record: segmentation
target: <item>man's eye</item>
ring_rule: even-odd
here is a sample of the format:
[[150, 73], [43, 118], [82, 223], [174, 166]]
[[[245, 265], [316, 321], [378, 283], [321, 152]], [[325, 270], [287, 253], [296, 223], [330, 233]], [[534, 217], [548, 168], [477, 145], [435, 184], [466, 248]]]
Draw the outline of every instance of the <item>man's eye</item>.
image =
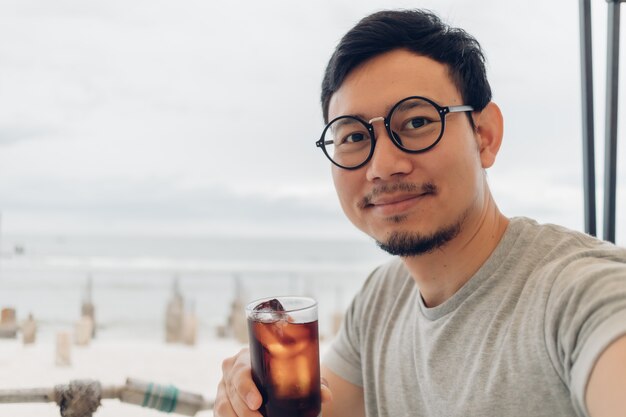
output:
[[353, 132], [355, 133], [351, 133], [344, 136], [340, 136], [341, 139], [336, 142], [337, 145], [353, 144], [362, 142], [366, 140], [367, 138], [366, 134], [362, 132]]
[[406, 123], [405, 128], [410, 129], [414, 129], [422, 127], [430, 123], [431, 123], [431, 121], [425, 118], [419, 117], [420, 118], [415, 118], [411, 119]]
[[365, 134], [361, 133], [353, 133], [345, 137], [344, 142], [353, 143], [357, 143], [362, 141], [365, 140]]

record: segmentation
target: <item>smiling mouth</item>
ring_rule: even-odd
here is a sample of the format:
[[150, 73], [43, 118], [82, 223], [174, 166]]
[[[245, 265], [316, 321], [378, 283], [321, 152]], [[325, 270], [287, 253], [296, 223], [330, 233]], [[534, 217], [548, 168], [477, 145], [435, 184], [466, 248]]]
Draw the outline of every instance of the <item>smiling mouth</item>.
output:
[[378, 208], [384, 210], [391, 210], [412, 204], [417, 200], [420, 200], [426, 196], [436, 194], [438, 188], [432, 183], [428, 182], [420, 186], [410, 183], [385, 184], [373, 189], [371, 193], [367, 194], [358, 204], [359, 208], [364, 209], [369, 209]]
[[419, 199], [429, 194], [430, 193], [420, 193], [422, 194], [408, 195], [403, 195], [381, 199], [366, 205], [365, 208], [376, 207], [389, 207], [401, 204], [405, 202], [409, 202], [413, 200]]
[[392, 220], [397, 223], [402, 219], [424, 199], [433, 193], [422, 193], [420, 194], [402, 195], [390, 196], [386, 198], [375, 201], [365, 206], [365, 210], [373, 214]]

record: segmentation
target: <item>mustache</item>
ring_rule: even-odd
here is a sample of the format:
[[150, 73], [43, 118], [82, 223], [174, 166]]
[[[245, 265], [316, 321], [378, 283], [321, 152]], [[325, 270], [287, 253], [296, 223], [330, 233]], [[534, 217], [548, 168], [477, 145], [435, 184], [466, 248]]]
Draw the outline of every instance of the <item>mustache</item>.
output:
[[370, 205], [373, 199], [378, 196], [385, 194], [391, 194], [399, 192], [426, 194], [435, 194], [438, 190], [437, 186], [431, 182], [427, 182], [419, 185], [412, 183], [401, 183], [385, 184], [375, 187], [370, 193], [366, 194], [358, 204], [359, 208], [364, 208]]

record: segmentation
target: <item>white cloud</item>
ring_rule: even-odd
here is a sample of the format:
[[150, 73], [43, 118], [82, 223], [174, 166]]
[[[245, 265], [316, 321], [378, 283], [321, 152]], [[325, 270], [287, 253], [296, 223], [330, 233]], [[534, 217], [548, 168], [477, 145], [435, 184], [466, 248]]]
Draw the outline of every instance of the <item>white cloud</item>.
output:
[[[416, 7], [412, 1], [330, 1], [294, 3], [285, 0], [222, 2], [156, 0], [83, 2], [78, 0], [0, 0], [0, 179], [0, 210], [6, 212], [4, 226], [50, 229], [49, 222], [34, 220], [61, 215], [58, 207], [66, 207], [84, 230], [101, 228], [105, 216], [120, 230], [154, 229], [156, 221], [138, 221], [156, 214], [150, 204], [140, 205], [135, 201], [185, 201], [187, 205], [235, 205], [230, 214], [239, 213], [237, 205], [249, 205], [252, 212], [266, 213], [263, 222], [278, 222], [279, 207], [311, 216], [333, 222], [341, 218], [325, 158], [313, 144], [322, 127], [318, 93], [323, 69], [337, 41], [358, 19], [375, 10], [390, 7]], [[485, 48], [495, 98], [505, 113], [506, 139], [490, 180], [506, 213], [519, 213], [576, 226], [582, 224], [581, 165], [577, 5], [567, 0], [514, 3], [491, 0], [482, 2], [429, 0], [419, 3], [474, 34]], [[604, 7], [593, 5], [596, 36], [598, 113], [603, 112], [603, 60], [601, 39], [605, 37]], [[193, 230], [195, 226], [187, 208], [166, 203], [158, 228]], [[213, 190], [220, 190], [227, 198], [216, 203]], [[71, 220], [55, 222], [61, 227], [71, 227]], [[626, 157], [621, 147], [620, 162]]]

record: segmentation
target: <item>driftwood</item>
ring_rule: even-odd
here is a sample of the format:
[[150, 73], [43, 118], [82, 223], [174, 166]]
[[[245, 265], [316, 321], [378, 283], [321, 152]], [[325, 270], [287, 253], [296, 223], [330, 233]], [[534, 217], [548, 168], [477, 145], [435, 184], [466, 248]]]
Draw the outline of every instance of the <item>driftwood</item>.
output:
[[54, 402], [60, 406], [61, 417], [91, 417], [99, 406], [102, 399], [117, 399], [125, 403], [133, 404], [165, 412], [191, 416], [202, 410], [209, 410], [213, 408], [213, 402], [205, 399], [202, 395], [181, 391], [171, 385], [165, 386], [129, 378], [124, 386], [114, 386], [102, 387], [100, 382], [92, 380], [79, 380], [71, 381], [69, 385], [58, 385], [53, 388], [17, 389], [0, 390], [0, 403], [41, 403]]

